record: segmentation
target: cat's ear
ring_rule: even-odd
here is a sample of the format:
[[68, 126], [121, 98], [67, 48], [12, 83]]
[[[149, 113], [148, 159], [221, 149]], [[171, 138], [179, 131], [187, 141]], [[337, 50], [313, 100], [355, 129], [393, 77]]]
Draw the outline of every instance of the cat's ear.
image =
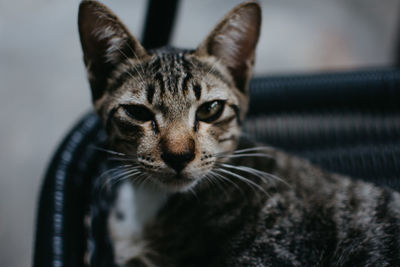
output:
[[222, 19], [195, 52], [196, 56], [214, 56], [223, 64], [227, 67], [233, 78], [238, 89], [244, 92], [247, 92], [248, 83], [254, 63], [254, 57], [256, 45], [258, 41], [261, 23], [261, 6], [256, 2], [246, 2], [236, 7]]
[[84, 61], [87, 69], [89, 81], [91, 86], [93, 100], [100, 98], [108, 86], [107, 82], [111, 74], [117, 67], [120, 63], [128, 59], [140, 60], [148, 56], [147, 52], [117, 17], [114, 13], [105, 6], [98, 2], [93, 0], [83, 0], [79, 6], [78, 22], [80, 38], [84, 56]]

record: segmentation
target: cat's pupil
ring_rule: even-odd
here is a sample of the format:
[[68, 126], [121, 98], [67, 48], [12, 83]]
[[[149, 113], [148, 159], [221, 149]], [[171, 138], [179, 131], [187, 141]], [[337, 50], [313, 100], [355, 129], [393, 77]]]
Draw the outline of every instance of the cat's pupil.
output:
[[131, 118], [135, 120], [141, 121], [143, 122], [150, 121], [154, 120], [154, 115], [147, 107], [140, 105], [124, 105], [122, 106], [126, 114]]
[[207, 122], [211, 122], [219, 118], [222, 113], [224, 107], [225, 101], [219, 100], [215, 100], [217, 101], [211, 101], [204, 104], [200, 106], [196, 114], [196, 119], [202, 121]]

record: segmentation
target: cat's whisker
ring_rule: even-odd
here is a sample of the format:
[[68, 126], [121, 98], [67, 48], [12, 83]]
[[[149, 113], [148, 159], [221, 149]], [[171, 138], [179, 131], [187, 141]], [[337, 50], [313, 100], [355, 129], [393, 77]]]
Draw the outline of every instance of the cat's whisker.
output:
[[257, 177], [262, 179], [265, 182], [263, 178], [265, 178], [281, 182], [286, 185], [290, 187], [292, 186], [286, 182], [286, 181], [279, 177], [270, 173], [269, 173], [259, 170], [250, 167], [244, 166], [236, 166], [229, 164], [224, 163], [220, 165], [223, 166], [223, 167], [233, 169], [245, 172], [253, 175]]
[[157, 189], [161, 188], [160, 187], [160, 185], [155, 181], [151, 178], [152, 174], [147, 173], [143, 172], [139, 177], [141, 180], [139, 182], [139, 186], [144, 187], [151, 187]]
[[[120, 170], [116, 170], [116, 168], [110, 170], [112, 171], [105, 175], [102, 174], [103, 178], [101, 178], [99, 179], [104, 179], [104, 183], [101, 184], [100, 191], [102, 191], [106, 186], [109, 188], [111, 188], [116, 184], [121, 181], [124, 176], [128, 176], [129, 178], [132, 174], [133, 175], [140, 172], [136, 169], [132, 169], [126, 170], [124, 171]], [[112, 174], [112, 172], [119, 172], [117, 171], [123, 171], [118, 174]], [[124, 168], [119, 168], [122, 169]]]
[[106, 178], [111, 175], [111, 176], [115, 174], [112, 174], [122, 170], [126, 170], [127, 168], [133, 166], [129, 164], [125, 164], [127, 165], [119, 165], [113, 168], [106, 170], [100, 174], [99, 179], [102, 180]]
[[121, 164], [123, 165], [118, 165], [112, 168], [105, 170], [102, 174], [101, 172], [100, 178], [107, 178], [105, 177], [109, 175], [113, 176], [116, 173], [123, 171], [138, 170], [140, 169], [140, 167], [139, 165], [125, 164]]
[[140, 174], [140, 172], [136, 172], [128, 174], [127, 174], [123, 176], [119, 177], [117, 178], [119, 179], [111, 180], [111, 187], [113, 187], [117, 184], [119, 184], [126, 181], [127, 180], [131, 180], [133, 179], [135, 175]]
[[100, 147], [93, 145], [91, 145], [91, 147], [97, 150], [108, 153], [108, 154], [122, 156], [124, 157], [127, 156], [125, 153], [123, 153], [112, 150]]
[[218, 186], [216, 182], [213, 178], [212, 180], [212, 178], [208, 172], [203, 178], [205, 181], [209, 183], [211, 187], [214, 187], [214, 185], [218, 187], [220, 189], [221, 189], [219, 184]]
[[251, 157], [258, 157], [273, 158], [273, 156], [268, 154], [262, 153], [248, 153], [246, 154], [232, 154], [224, 156], [223, 155], [215, 156], [218, 158], [234, 158]]
[[262, 147], [258, 147], [242, 149], [238, 150], [228, 151], [219, 152], [214, 154], [214, 156], [218, 158], [221, 157], [232, 155], [241, 155], [253, 153], [257, 153], [268, 155], [267, 153], [261, 153], [261, 152], [272, 148], [270, 147], [264, 146]]
[[210, 173], [215, 177], [217, 178], [215, 179], [219, 179], [225, 182], [227, 182], [231, 184], [238, 190], [242, 193], [240, 194], [244, 194], [243, 190], [233, 181], [230, 179], [226, 177], [221, 174], [217, 173], [214, 171], [210, 170]]
[[[141, 83], [142, 81], [142, 84], [146, 84], [145, 83], [144, 79], [137, 67], [133, 64], [130, 65], [137, 71], [137, 72], [139, 76], [140, 80]], [[115, 47], [127, 60], [129, 63], [130, 58], [120, 49], [116, 46]], [[132, 50], [132, 52], [138, 61], [139, 61], [139, 59], [136, 54], [129, 45], [128, 47]], [[137, 81], [133, 74], [131, 72], [127, 71], [128, 74], [136, 81]], [[144, 75], [144, 72], [143, 73]]]
[[[157, 267], [157, 265], [152, 262], [149, 258], [145, 256], [142, 256], [138, 258], [143, 262], [143, 264], [147, 267]], [[146, 249], [145, 254], [149, 253], [148, 252]]]
[[224, 167], [234, 169], [241, 171], [246, 172], [260, 178], [266, 178], [275, 180], [283, 183], [289, 186], [290, 186], [286, 181], [279, 177], [270, 173], [269, 173], [259, 170], [246, 166], [236, 166], [228, 164], [224, 163], [226, 164], [222, 164]]
[[133, 170], [128, 170], [115, 176], [109, 177], [111, 178], [107, 180], [107, 183], [111, 183], [111, 188], [115, 185], [125, 180], [132, 178], [134, 175], [138, 174], [142, 173], [141, 172], [135, 169], [131, 169]]
[[139, 189], [141, 188], [142, 184], [145, 179], [143, 174], [139, 174], [141, 175], [136, 176], [133, 182], [134, 182], [135, 186]]
[[205, 176], [208, 177], [209, 175], [209, 179], [223, 192], [225, 196], [229, 196], [229, 194], [225, 188], [224, 187], [222, 183], [227, 181], [223, 179], [220, 179], [214, 172], [210, 172]]
[[243, 149], [233, 151], [233, 154], [237, 154], [245, 152], [255, 151], [264, 150], [270, 150], [273, 148], [269, 146], [257, 146], [259, 147], [255, 147]]
[[135, 155], [130, 155], [120, 152], [104, 148], [93, 145], [91, 145], [91, 147], [99, 151], [101, 151], [111, 155], [115, 157], [108, 157], [107, 160], [112, 161], [125, 161], [135, 163], [137, 163], [137, 157], [136, 159]]
[[144, 174], [142, 180], [143, 178], [143, 183], [142, 181], [143, 186], [150, 186], [154, 187], [155, 185], [154, 181], [151, 180], [153, 179], [151, 179], [149, 174], [145, 175], [147, 174]]
[[140, 188], [144, 187], [147, 182], [148, 184], [148, 177], [143, 171], [141, 174], [134, 178], [134, 182], [136, 183], [138, 188]]
[[236, 178], [240, 180], [254, 189], [258, 189], [259, 190], [267, 195], [270, 195], [264, 190], [265, 189], [256, 183], [244, 177], [243, 176], [233, 172], [225, 169], [224, 168], [220, 168], [216, 170], [217, 172], [219, 171]]
[[207, 73], [206, 76], [212, 72], [215, 68], [216, 66], [220, 61], [220, 59], [217, 59], [211, 67]]
[[118, 175], [119, 176], [113, 177], [112, 177], [111, 181], [115, 180], [115, 182], [119, 182], [121, 178], [122, 179], [128, 177], [132, 177], [136, 175], [141, 173], [141, 171], [139, 170], [131, 170], [127, 171]]
[[190, 187], [188, 190], [198, 201], [199, 199], [199, 198], [196, 192], [193, 188]]
[[[133, 54], [135, 56], [136, 60], [140, 61], [140, 60], [135, 52], [132, 47], [128, 44], [127, 45], [127, 46]], [[139, 65], [142, 71], [142, 74], [145, 75], [145, 72], [142, 65], [141, 64]], [[143, 82], [144, 82], [142, 76], [141, 77]], [[139, 77], [140, 75], [140, 74], [138, 71]], [[137, 70], [138, 72], [137, 68], [135, 68]]]
[[122, 158], [118, 157], [109, 157], [111, 158], [107, 158], [107, 160], [112, 161], [128, 162], [134, 163], [138, 163], [138, 160], [136, 158], [130, 157], [126, 157]]

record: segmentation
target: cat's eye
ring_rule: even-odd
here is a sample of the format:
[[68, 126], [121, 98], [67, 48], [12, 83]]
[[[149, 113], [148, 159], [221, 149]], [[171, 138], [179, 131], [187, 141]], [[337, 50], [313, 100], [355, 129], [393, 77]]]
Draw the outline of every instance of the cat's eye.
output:
[[148, 108], [142, 105], [122, 105], [122, 107], [127, 115], [133, 119], [136, 120], [144, 122], [154, 120], [154, 113], [148, 109]]
[[203, 104], [199, 107], [196, 113], [196, 118], [198, 121], [209, 122], [207, 123], [214, 121], [220, 117], [224, 109], [225, 103], [225, 101], [221, 100], [214, 100], [216, 101], [211, 101]]

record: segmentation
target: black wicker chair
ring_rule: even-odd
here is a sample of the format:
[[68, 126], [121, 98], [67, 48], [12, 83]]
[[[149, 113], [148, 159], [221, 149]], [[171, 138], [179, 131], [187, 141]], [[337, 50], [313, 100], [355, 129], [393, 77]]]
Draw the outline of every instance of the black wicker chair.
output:
[[[306, 158], [326, 169], [400, 190], [400, 69], [381, 69], [349, 72], [310, 75], [258, 77], [251, 81], [251, 101], [248, 119], [245, 125], [245, 132], [256, 139]], [[65, 138], [55, 154], [49, 167], [42, 187], [37, 218], [33, 265], [37, 267], [58, 266], [83, 266], [84, 251], [86, 247], [86, 234], [84, 230], [84, 213], [88, 206], [91, 185], [95, 181], [98, 168], [96, 164], [105, 154], [93, 148], [106, 145], [106, 135], [98, 117], [91, 113], [83, 117]], [[171, 18], [175, 12], [177, 1], [150, 1], [148, 21], [144, 37], [144, 45], [149, 48], [160, 46], [167, 43], [172, 24]], [[153, 16], [163, 16], [167, 23], [157, 20], [163, 28], [164, 35], [159, 35], [160, 26], [154, 25]], [[160, 3], [169, 7], [168, 12], [158, 15], [156, 7]]]

